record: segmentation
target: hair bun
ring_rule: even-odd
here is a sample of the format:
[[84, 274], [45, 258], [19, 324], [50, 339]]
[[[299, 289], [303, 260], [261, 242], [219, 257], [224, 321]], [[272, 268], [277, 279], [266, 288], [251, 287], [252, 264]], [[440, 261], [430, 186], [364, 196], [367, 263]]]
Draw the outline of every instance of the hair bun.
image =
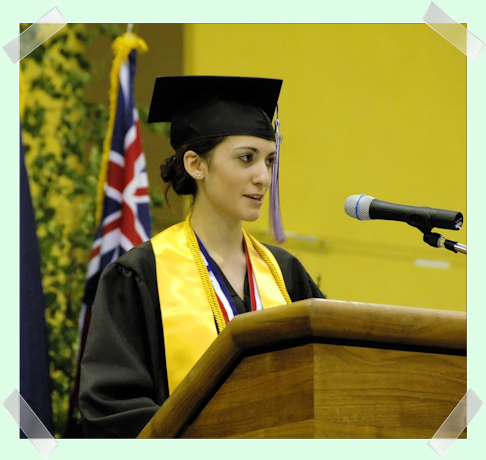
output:
[[160, 167], [161, 175], [162, 178], [164, 182], [168, 183], [172, 181], [174, 173], [173, 168], [175, 157], [175, 155], [171, 155], [173, 156], [167, 158]]

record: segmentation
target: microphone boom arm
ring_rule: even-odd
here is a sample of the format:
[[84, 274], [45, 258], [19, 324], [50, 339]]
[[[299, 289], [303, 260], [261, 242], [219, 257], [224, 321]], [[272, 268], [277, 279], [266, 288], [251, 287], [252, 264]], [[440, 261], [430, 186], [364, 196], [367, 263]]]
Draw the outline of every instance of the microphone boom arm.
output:
[[457, 242], [446, 239], [443, 235], [436, 233], [428, 232], [424, 232], [423, 240], [428, 244], [433, 247], [439, 248], [443, 248], [453, 251], [451, 252], [466, 254], [467, 256], [467, 246]]

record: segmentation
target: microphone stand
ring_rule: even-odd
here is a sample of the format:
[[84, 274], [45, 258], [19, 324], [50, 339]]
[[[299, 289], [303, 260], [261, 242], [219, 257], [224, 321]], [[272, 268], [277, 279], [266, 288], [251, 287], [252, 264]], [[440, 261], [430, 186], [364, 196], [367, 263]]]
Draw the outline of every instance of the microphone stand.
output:
[[[414, 227], [419, 229], [423, 234], [423, 241], [433, 247], [438, 248], [444, 248], [456, 253], [461, 253], [467, 255], [467, 246], [461, 244], [456, 241], [452, 241], [447, 239], [442, 235], [438, 233], [433, 233], [432, 230], [433, 227], [431, 223], [428, 215], [424, 215], [426, 216], [421, 216], [423, 220], [421, 221], [407, 221], [408, 224]], [[459, 230], [461, 228], [456, 226], [456, 230]]]
[[457, 253], [467, 254], [467, 246], [457, 242], [446, 239], [443, 235], [437, 233], [433, 233], [429, 230], [430, 231], [426, 231], [419, 229], [424, 233], [423, 240], [428, 244], [433, 247], [440, 248], [444, 248]]

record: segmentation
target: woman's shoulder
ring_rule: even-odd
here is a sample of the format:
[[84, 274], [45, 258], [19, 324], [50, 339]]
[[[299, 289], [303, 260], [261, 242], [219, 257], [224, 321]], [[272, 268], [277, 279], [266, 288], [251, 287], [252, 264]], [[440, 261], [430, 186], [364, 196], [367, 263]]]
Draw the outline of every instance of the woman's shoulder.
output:
[[149, 296], [152, 300], [152, 305], [158, 305], [158, 298], [155, 257], [150, 240], [133, 248], [119, 257], [113, 262], [106, 267], [101, 276], [100, 283], [104, 287], [105, 291], [124, 290], [131, 291], [135, 289], [139, 292], [144, 292], [144, 295]]
[[147, 275], [153, 275], [155, 272], [155, 257], [151, 241], [149, 240], [134, 247], [114, 261], [111, 265], [111, 269], [122, 269], [122, 270], [134, 272], [140, 276]]
[[293, 264], [297, 265], [302, 266], [299, 260], [292, 254], [288, 251], [281, 247], [276, 246], [264, 243], [262, 244], [268, 249], [269, 249], [272, 254], [280, 265], [283, 263], [287, 265], [288, 264]]

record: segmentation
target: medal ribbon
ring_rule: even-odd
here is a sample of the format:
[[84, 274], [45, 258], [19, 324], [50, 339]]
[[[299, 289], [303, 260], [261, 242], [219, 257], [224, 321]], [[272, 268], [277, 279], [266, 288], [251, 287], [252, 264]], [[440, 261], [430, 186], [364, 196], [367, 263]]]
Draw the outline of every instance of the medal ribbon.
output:
[[[238, 314], [236, 306], [223, 278], [221, 273], [216, 264], [209, 254], [198, 236], [196, 235], [197, 241], [201, 252], [201, 256], [205, 264], [219, 304], [222, 313], [225, 320], [226, 324]], [[251, 263], [246, 244], [246, 242], [244, 242], [250, 290], [251, 306], [251, 311], [262, 310], [262, 304], [257, 284], [252, 270]]]
[[251, 304], [251, 311], [263, 310], [263, 308], [261, 299], [254, 273], [252, 267], [248, 249], [246, 242], [244, 239], [245, 246], [245, 250], [247, 262], [248, 277], [250, 290]]

